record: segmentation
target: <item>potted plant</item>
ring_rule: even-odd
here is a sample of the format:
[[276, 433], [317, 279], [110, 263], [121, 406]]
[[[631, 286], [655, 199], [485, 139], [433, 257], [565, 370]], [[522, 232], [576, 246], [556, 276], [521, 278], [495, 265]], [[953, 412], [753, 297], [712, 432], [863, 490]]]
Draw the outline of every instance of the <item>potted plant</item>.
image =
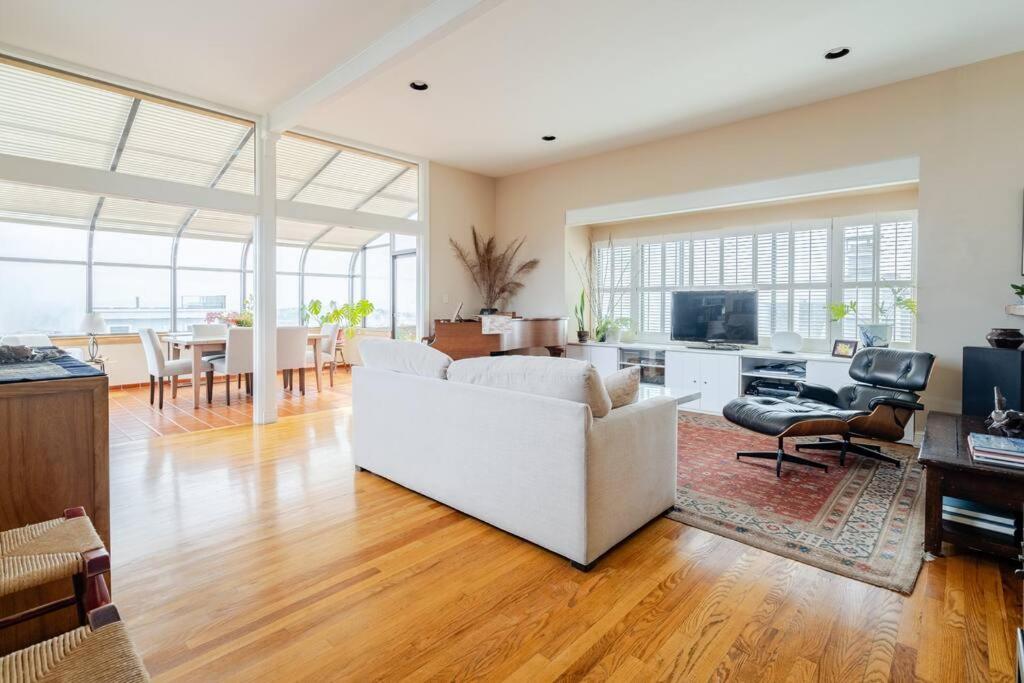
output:
[[206, 323], [223, 323], [230, 326], [247, 327], [253, 327], [254, 318], [253, 309], [253, 296], [249, 295], [243, 302], [242, 312], [211, 312], [206, 315]]
[[[583, 288], [581, 292], [580, 305], [574, 308], [574, 312], [578, 308], [582, 311], [583, 301], [590, 300], [591, 320], [594, 324], [594, 337], [596, 341], [605, 341], [607, 331], [614, 328], [613, 336], [618, 340], [623, 329], [629, 330], [630, 321], [625, 318], [614, 319], [613, 312], [617, 310], [623, 294], [620, 287], [624, 273], [624, 269], [620, 271], [611, 293], [602, 304], [593, 259], [593, 249], [592, 244], [582, 264], [578, 262], [570, 251], [569, 257], [578, 278]], [[580, 329], [585, 327], [585, 319], [578, 317], [577, 322]], [[608, 246], [612, 248], [612, 242], [609, 237]]]
[[311, 319], [321, 326], [326, 324], [343, 323], [346, 336], [350, 338], [355, 335], [356, 330], [375, 309], [374, 305], [368, 300], [364, 299], [352, 304], [346, 303], [339, 307], [333, 300], [326, 309], [320, 300], [313, 299], [303, 309], [303, 322], [307, 323]]
[[1011, 284], [1010, 286], [1015, 295], [1017, 296], [1020, 303], [1024, 303], [1024, 284]]
[[519, 279], [532, 271], [540, 264], [537, 258], [516, 264], [517, 255], [524, 243], [525, 237], [514, 240], [503, 250], [499, 252], [495, 238], [490, 236], [486, 241], [481, 240], [473, 225], [472, 230], [472, 254], [452, 238], [448, 240], [456, 255], [469, 272], [483, 300], [483, 307], [480, 311], [480, 315], [489, 315], [497, 313], [500, 307], [525, 286]]
[[595, 334], [597, 341], [601, 342], [614, 343], [620, 342], [623, 330], [629, 328], [630, 324], [629, 319], [623, 318], [616, 319], [606, 318], [600, 321], [595, 329]]
[[[893, 319], [897, 310], [905, 310], [913, 315], [917, 314], [917, 301], [910, 296], [907, 288], [889, 288], [892, 295], [892, 302], [880, 300], [876, 308], [879, 321]], [[893, 322], [859, 323], [858, 328], [863, 345], [867, 347], [888, 347], [891, 340], [893, 326]]]
[[840, 322], [852, 313], [856, 313], [857, 309], [857, 301], [849, 302], [836, 302], [828, 304], [828, 309], [831, 323]]
[[585, 314], [586, 302], [586, 289], [581, 289], [579, 302], [574, 306], [573, 311], [577, 324], [577, 338], [580, 343], [588, 342], [589, 334], [586, 329]]

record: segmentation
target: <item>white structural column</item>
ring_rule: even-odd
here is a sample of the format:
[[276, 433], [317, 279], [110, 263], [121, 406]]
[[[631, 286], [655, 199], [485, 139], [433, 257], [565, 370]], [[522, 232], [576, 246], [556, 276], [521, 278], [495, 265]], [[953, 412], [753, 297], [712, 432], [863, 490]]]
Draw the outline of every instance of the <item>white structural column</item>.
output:
[[253, 246], [255, 314], [254, 353], [254, 404], [253, 419], [255, 424], [270, 424], [277, 420], [276, 389], [276, 340], [277, 334], [276, 307], [276, 150], [279, 134], [269, 131], [265, 116], [257, 125], [256, 150], [256, 180], [258, 212], [254, 227]]

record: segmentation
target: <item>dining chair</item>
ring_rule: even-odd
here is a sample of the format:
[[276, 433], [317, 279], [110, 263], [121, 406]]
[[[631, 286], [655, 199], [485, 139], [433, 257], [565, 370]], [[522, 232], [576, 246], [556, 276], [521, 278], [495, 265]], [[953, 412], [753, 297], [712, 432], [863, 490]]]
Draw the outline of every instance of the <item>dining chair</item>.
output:
[[[225, 374], [225, 392], [227, 405], [230, 405], [230, 393], [231, 375], [245, 376], [246, 393], [250, 394], [252, 390], [252, 383], [251, 376], [254, 369], [253, 344], [253, 328], [231, 327], [227, 331], [225, 354], [218, 358], [212, 359], [211, 364], [214, 372]], [[212, 383], [208, 383], [208, 402], [212, 401]]]
[[[190, 328], [193, 338], [199, 339], [218, 338], [223, 338], [227, 335], [228, 329], [228, 325], [220, 323], [212, 324], [191, 324]], [[211, 360], [225, 355], [224, 351], [213, 350], [203, 353], [204, 360]]]
[[[212, 380], [212, 365], [204, 360], [194, 373], [192, 358], [186, 358], [167, 360], [163, 353], [158, 335], [152, 328], [141, 328], [139, 334], [146, 359], [150, 383], [150, 404], [154, 404], [154, 394], [157, 383], [159, 383], [159, 410], [163, 408], [164, 378], [175, 378], [182, 375], [191, 375], [193, 383], [199, 381], [197, 372], [207, 372], [208, 394]], [[176, 398], [177, 389], [176, 384], [172, 383], [172, 398]]]
[[314, 367], [316, 372], [320, 372], [326, 363], [329, 367], [330, 386], [334, 387], [334, 372], [336, 364], [334, 349], [338, 334], [339, 324], [335, 323], [322, 325], [321, 331], [319, 349], [319, 354], [320, 358], [318, 362], [313, 359], [313, 351], [311, 348], [306, 350], [306, 365]]
[[307, 366], [306, 349], [308, 342], [309, 329], [305, 326], [283, 326], [277, 328], [277, 370], [283, 372], [284, 389], [294, 390], [294, 371], [299, 370], [299, 382], [300, 392], [303, 396], [305, 392], [305, 370]]

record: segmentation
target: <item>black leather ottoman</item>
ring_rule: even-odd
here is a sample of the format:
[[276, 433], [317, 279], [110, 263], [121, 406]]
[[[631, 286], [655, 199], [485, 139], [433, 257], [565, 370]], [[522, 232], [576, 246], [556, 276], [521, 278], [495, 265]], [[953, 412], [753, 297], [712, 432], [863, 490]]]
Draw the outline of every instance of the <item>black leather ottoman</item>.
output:
[[729, 421], [746, 429], [778, 438], [778, 449], [774, 452], [738, 452], [736, 458], [746, 457], [776, 460], [776, 476], [780, 476], [783, 461], [827, 470], [827, 465], [784, 452], [783, 438], [788, 437], [807, 436], [846, 435], [849, 430], [846, 413], [855, 413], [859, 411], [843, 411], [815, 401], [750, 396], [732, 400], [723, 408], [723, 415]]

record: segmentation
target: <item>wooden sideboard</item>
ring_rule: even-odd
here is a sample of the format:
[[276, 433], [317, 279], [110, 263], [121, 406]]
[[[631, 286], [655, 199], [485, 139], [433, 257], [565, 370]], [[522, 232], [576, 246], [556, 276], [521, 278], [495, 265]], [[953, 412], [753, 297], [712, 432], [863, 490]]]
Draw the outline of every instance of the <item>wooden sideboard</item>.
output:
[[[0, 531], [60, 517], [67, 507], [83, 506], [108, 549], [110, 545], [109, 494], [108, 380], [105, 375], [86, 377], [0, 384]], [[72, 629], [78, 625], [74, 607], [0, 631], [0, 654]], [[62, 582], [0, 598], [0, 614], [9, 614], [71, 594], [70, 581]]]
[[481, 320], [468, 320], [462, 321], [434, 320], [434, 335], [430, 339], [430, 345], [457, 360], [465, 358], [495, 355], [508, 352], [533, 348], [546, 348], [551, 356], [564, 356], [566, 343], [566, 317], [546, 317], [542, 318], [512, 318], [509, 331], [496, 334], [483, 334]]

